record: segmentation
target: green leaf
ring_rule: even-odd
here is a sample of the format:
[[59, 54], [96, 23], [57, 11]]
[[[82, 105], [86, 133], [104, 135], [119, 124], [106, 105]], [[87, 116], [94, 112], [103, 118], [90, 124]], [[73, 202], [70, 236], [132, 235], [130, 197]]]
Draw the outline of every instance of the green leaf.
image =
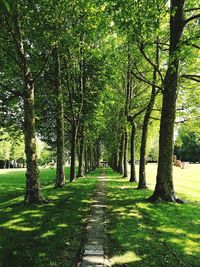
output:
[[3, 12], [6, 8], [6, 11], [10, 12], [10, 6], [8, 2], [9, 1], [4, 0], [0, 0], [0, 8]]

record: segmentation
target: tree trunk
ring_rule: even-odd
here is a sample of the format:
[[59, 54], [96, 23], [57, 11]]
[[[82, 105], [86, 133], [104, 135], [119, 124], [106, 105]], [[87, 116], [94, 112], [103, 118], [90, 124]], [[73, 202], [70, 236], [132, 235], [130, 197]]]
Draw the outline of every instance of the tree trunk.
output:
[[184, 0], [172, 0], [171, 3], [170, 28], [170, 43], [169, 60], [168, 67], [164, 81], [164, 88], [162, 109], [161, 118], [160, 132], [159, 143], [159, 156], [155, 190], [153, 194], [149, 199], [151, 201], [162, 200], [176, 202], [182, 202], [176, 197], [173, 184], [173, 169], [172, 160], [174, 140], [174, 128], [176, 109], [176, 103], [178, 90], [178, 86], [179, 52], [180, 47], [179, 47], [181, 36], [183, 31], [184, 23], [183, 14], [183, 10]]
[[[150, 100], [148, 104], [144, 118], [142, 132], [141, 144], [140, 149], [140, 156], [139, 175], [139, 180], [138, 189], [143, 189], [147, 188], [146, 179], [146, 162], [147, 158], [146, 153], [146, 147], [148, 131], [148, 126], [150, 118], [153, 108], [155, 102], [155, 98], [157, 93], [155, 86], [153, 86]], [[157, 72], [154, 69], [154, 78], [156, 74], [155, 72]], [[155, 78], [154, 81], [155, 83]]]
[[56, 178], [55, 187], [62, 187], [65, 185], [65, 181], [64, 164], [65, 163], [64, 156], [64, 115], [63, 98], [63, 94], [60, 79], [60, 64], [58, 47], [54, 47], [53, 51], [52, 49], [52, 53], [54, 64], [54, 91], [56, 99], [56, 131], [57, 131], [56, 135], [57, 141], [56, 139], [57, 147], [57, 161], [56, 174]]
[[90, 172], [92, 167], [91, 164], [91, 150], [90, 146], [88, 146], [87, 151], [87, 160], [88, 168], [88, 172]]
[[84, 138], [83, 134], [82, 134], [79, 140], [80, 143], [79, 148], [79, 160], [78, 175], [76, 176], [80, 177], [83, 177], [84, 175], [84, 166], [83, 162], [84, 154]]
[[101, 154], [100, 145], [100, 140], [98, 140], [97, 145], [96, 158], [96, 167], [99, 167], [100, 163]]
[[117, 171], [118, 155], [117, 151], [116, 153], [115, 151], [113, 158], [113, 167], [114, 171]]
[[71, 182], [75, 179], [76, 175], [76, 129], [75, 125], [72, 125], [72, 130], [71, 145], [71, 159], [70, 174], [70, 182]]
[[139, 180], [138, 189], [143, 189], [147, 188], [146, 179], [146, 160], [147, 162], [146, 148], [148, 132], [148, 127], [151, 115], [155, 101], [156, 96], [158, 92], [158, 89], [155, 87], [157, 75], [157, 68], [159, 68], [159, 49], [158, 42], [159, 44], [159, 39], [157, 36], [156, 41], [156, 67], [154, 67], [153, 74], [153, 82], [151, 96], [148, 104], [146, 110], [143, 122], [142, 134], [140, 150], [140, 156], [139, 175]]
[[136, 131], [136, 127], [133, 121], [132, 125], [131, 138], [131, 148], [130, 152], [131, 158], [131, 169], [130, 178], [129, 182], [137, 182], [136, 175], [135, 160], [135, 139]]
[[6, 169], [7, 167], [7, 160], [5, 160], [4, 163], [4, 167], [2, 168]]
[[127, 156], [128, 142], [128, 135], [127, 131], [125, 131], [124, 136], [124, 156], [123, 160], [124, 170], [123, 177], [127, 177], [128, 176], [127, 165]]
[[24, 125], [25, 145], [26, 163], [27, 167], [26, 174], [26, 183], [25, 202], [30, 203], [40, 203], [45, 201], [40, 192], [39, 174], [39, 170], [37, 161], [36, 146], [35, 123], [35, 119], [34, 96], [34, 84], [31, 73], [26, 68], [24, 79], [25, 84], [24, 101]]
[[121, 174], [125, 173], [124, 172], [123, 157], [124, 159], [124, 132], [121, 136], [120, 146], [119, 151], [119, 155], [118, 168], [118, 172]]
[[93, 157], [93, 148], [91, 145], [90, 150], [90, 170], [94, 170]]
[[85, 172], [86, 174], [89, 170], [88, 161], [88, 147], [89, 146], [85, 145], [85, 152], [84, 150], [85, 157], [84, 155], [85, 161]]

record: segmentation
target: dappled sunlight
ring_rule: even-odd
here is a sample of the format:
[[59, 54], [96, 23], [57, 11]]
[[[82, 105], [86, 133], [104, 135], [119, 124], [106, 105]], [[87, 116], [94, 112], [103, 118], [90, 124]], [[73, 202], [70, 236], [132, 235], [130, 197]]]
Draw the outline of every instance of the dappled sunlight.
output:
[[[97, 180], [96, 178], [98, 171], [90, 176], [90, 178], [79, 179], [72, 183], [68, 183], [66, 187], [62, 189], [55, 189], [53, 180], [54, 176], [54, 172], [45, 169], [43, 172], [47, 178], [41, 177], [42, 185], [42, 194], [50, 201], [44, 205], [24, 205], [23, 200], [24, 190], [15, 192], [15, 185], [9, 186], [11, 190], [6, 192], [4, 186], [2, 189], [6, 196], [0, 200], [0, 212], [3, 212], [4, 216], [0, 217], [0, 226], [1, 230], [0, 243], [0, 260], [3, 265], [8, 266], [29, 266], [50, 266], [49, 263], [58, 262], [62, 259], [64, 254], [68, 266], [73, 266], [74, 260], [74, 256], [79, 251], [83, 233], [83, 227], [86, 223], [89, 215], [89, 205], [92, 199], [93, 192], [96, 186]], [[21, 178], [15, 176], [14, 180], [17, 185]], [[5, 176], [2, 182], [10, 180], [9, 176]]]
[[8, 221], [5, 223], [0, 225], [2, 227], [13, 230], [22, 231], [26, 232], [29, 231], [33, 231], [37, 229], [37, 227], [28, 227], [23, 225], [24, 221], [25, 223], [24, 219], [20, 218], [16, 218], [18, 219], [13, 219]]
[[[108, 231], [111, 245], [112, 257], [123, 254], [126, 266], [149, 266], [149, 261], [154, 266], [167, 266], [170, 261], [171, 266], [195, 266], [200, 256], [199, 245], [200, 238], [199, 233], [199, 208], [198, 203], [192, 203], [184, 205], [163, 202], [153, 204], [145, 201], [152, 192], [151, 190], [135, 190], [137, 185], [128, 183], [128, 179], [122, 179], [117, 175], [110, 178], [107, 185], [108, 209], [109, 226]], [[140, 258], [141, 261], [129, 263], [126, 254], [130, 251]], [[180, 264], [180, 258], [182, 263]]]
[[163, 227], [157, 227], [157, 231], [158, 230], [162, 232], [170, 233], [175, 234], [185, 234], [186, 232], [182, 229], [170, 227], [166, 227], [162, 226]]
[[47, 232], [42, 234], [40, 237], [43, 238], [47, 238], [55, 235], [55, 231], [50, 230], [48, 231]]
[[18, 203], [22, 202], [24, 198], [21, 196], [19, 197], [13, 198], [9, 200], [2, 203], [0, 203], [0, 208], [6, 207], [6, 206]]
[[130, 210], [129, 216], [134, 217], [136, 217], [138, 219], [142, 219], [142, 217], [143, 217], [141, 213], [140, 214], [138, 210], [132, 210], [131, 212]]
[[195, 253], [200, 253], [200, 247], [199, 242], [195, 242], [191, 240], [187, 240], [186, 239], [185, 244], [184, 250], [186, 254], [193, 255]]
[[135, 252], [129, 251], [127, 252], [123, 255], [119, 255], [113, 256], [110, 260], [112, 264], [121, 264], [119, 265], [129, 263], [134, 263], [141, 260], [141, 258], [134, 253]]
[[60, 224], [58, 224], [57, 227], [63, 228], [68, 227], [68, 225], [64, 223]]

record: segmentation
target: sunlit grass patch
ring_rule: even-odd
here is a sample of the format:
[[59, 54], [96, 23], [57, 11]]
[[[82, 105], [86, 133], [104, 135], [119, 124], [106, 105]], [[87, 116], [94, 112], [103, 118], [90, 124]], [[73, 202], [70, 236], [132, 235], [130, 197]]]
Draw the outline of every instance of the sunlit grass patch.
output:
[[141, 260], [142, 259], [133, 252], [131, 251], [128, 252], [125, 253], [125, 254], [113, 256], [110, 260], [112, 264], [120, 264], [133, 263]]
[[[199, 184], [200, 176], [200, 164], [190, 164], [190, 167], [186, 169], [182, 169], [174, 166], [173, 169], [174, 183], [175, 191], [185, 199], [191, 201], [200, 201], [200, 182]], [[147, 179], [147, 184], [149, 188], [153, 190], [155, 188], [156, 178], [157, 164], [151, 164], [151, 163], [146, 165]], [[137, 174], [139, 171], [139, 165], [136, 165]]]
[[[195, 202], [189, 179], [183, 182], [185, 185], [184, 193], [189, 201], [189, 203], [182, 205], [171, 203], [158, 203], [154, 204], [147, 202], [147, 198], [152, 194], [152, 189], [142, 190], [136, 190], [137, 184], [129, 183], [127, 179], [121, 177], [117, 174], [108, 169], [107, 189], [108, 205], [107, 218], [109, 222], [108, 227], [108, 234], [110, 242], [110, 256], [114, 266], [164, 266], [171, 266], [175, 267], [180, 266], [190, 266], [198, 267], [200, 260], [200, 227], [199, 223], [200, 215], [199, 203]], [[178, 187], [177, 185], [177, 191], [179, 194]], [[197, 189], [194, 186], [194, 191]]]

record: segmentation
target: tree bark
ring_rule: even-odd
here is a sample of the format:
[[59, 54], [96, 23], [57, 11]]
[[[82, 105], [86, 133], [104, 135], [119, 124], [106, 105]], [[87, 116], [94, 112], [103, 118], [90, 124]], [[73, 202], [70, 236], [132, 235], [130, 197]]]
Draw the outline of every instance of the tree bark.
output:
[[57, 161], [56, 174], [56, 178], [55, 187], [64, 187], [65, 183], [64, 162], [65, 164], [64, 153], [64, 115], [63, 98], [63, 94], [60, 79], [60, 63], [58, 47], [54, 47], [52, 51], [52, 55], [54, 63], [54, 91], [56, 99], [56, 135], [57, 141], [56, 139], [57, 151]]
[[128, 134], [126, 130], [125, 129], [124, 138], [124, 156], [123, 160], [124, 170], [123, 177], [127, 177], [128, 176], [127, 165], [127, 156], [128, 142]]
[[[146, 179], [146, 162], [147, 158], [146, 153], [146, 148], [148, 131], [148, 127], [150, 119], [150, 118], [153, 108], [154, 105], [157, 92], [157, 91], [154, 85], [153, 84], [152, 90], [151, 97], [147, 107], [146, 112], [144, 118], [142, 132], [141, 144], [140, 149], [140, 156], [139, 175], [139, 180], [138, 189], [143, 189], [147, 188]], [[155, 83], [156, 71], [156, 70], [154, 70], [154, 81]]]
[[7, 160], [5, 160], [4, 163], [4, 167], [2, 168], [6, 169], [7, 167]]
[[123, 158], [124, 156], [123, 157], [124, 153], [124, 133], [122, 133], [121, 138], [119, 151], [119, 155], [118, 168], [118, 172], [121, 174], [125, 173], [124, 172]]
[[179, 52], [180, 47], [179, 46], [184, 26], [183, 12], [184, 0], [172, 0], [171, 3], [170, 28], [170, 43], [169, 60], [168, 67], [164, 81], [164, 89], [162, 107], [161, 120], [159, 142], [159, 155], [158, 166], [155, 189], [153, 195], [148, 199], [151, 201], [162, 200], [176, 202], [181, 202], [176, 196], [174, 189], [173, 182], [173, 169], [172, 160], [174, 140], [174, 128], [176, 109], [176, 103], [178, 91], [178, 86]]
[[76, 177], [76, 128], [73, 124], [72, 126], [72, 130], [71, 133], [72, 131], [71, 142], [71, 159], [70, 174], [70, 182], [72, 182]]
[[113, 156], [113, 167], [114, 171], [117, 171], [118, 155], [118, 154], [116, 151]]
[[135, 143], [136, 127], [134, 121], [132, 124], [131, 139], [131, 148], [130, 152], [131, 156], [131, 169], [130, 178], [129, 182], [137, 182], [136, 175], [135, 160]]
[[94, 147], [90, 146], [90, 170], [94, 170], [94, 166], [93, 159], [94, 157], [93, 152], [93, 148]]
[[85, 157], [84, 155], [85, 161], [85, 172], [86, 174], [89, 170], [88, 161], [88, 147], [89, 146], [85, 145], [85, 149], [84, 153]]
[[100, 141], [99, 138], [97, 142], [96, 153], [96, 166], [97, 168], [100, 164], [101, 152], [100, 145]]
[[84, 166], [83, 162], [84, 156], [84, 138], [83, 133], [82, 133], [79, 140], [80, 144], [79, 145], [79, 162], [78, 173], [77, 177], [83, 177], [84, 175]]
[[30, 203], [40, 203], [45, 201], [40, 192], [39, 174], [39, 170], [37, 161], [36, 146], [35, 123], [35, 119], [34, 96], [34, 83], [30, 71], [26, 68], [24, 75], [25, 92], [24, 93], [24, 127], [25, 145], [26, 163], [27, 167], [26, 172], [26, 183], [25, 202]]
[[91, 149], [90, 144], [87, 149], [87, 160], [88, 164], [87, 162], [88, 166], [88, 171], [89, 173], [92, 169], [91, 160]]

